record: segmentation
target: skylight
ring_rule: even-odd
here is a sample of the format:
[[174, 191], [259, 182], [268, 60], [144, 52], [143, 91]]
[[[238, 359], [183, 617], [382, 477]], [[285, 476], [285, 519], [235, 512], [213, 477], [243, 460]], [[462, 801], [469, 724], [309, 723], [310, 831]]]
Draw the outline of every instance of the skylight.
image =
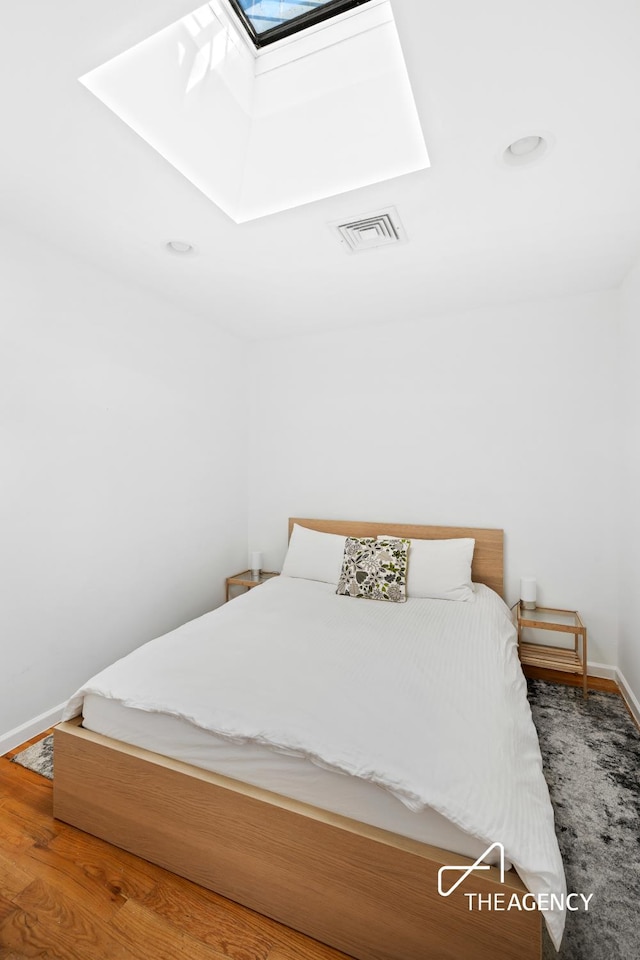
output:
[[80, 81], [237, 224], [424, 169], [430, 164], [393, 14], [389, 0], [366, 0], [345, 16], [329, 18], [317, 29], [301, 32], [281, 44], [255, 49], [226, 0], [208, 0], [197, 9], [84, 75]]
[[255, 45], [261, 47], [297, 32], [323, 20], [333, 17], [347, 10], [360, 5], [367, 0], [229, 0]]

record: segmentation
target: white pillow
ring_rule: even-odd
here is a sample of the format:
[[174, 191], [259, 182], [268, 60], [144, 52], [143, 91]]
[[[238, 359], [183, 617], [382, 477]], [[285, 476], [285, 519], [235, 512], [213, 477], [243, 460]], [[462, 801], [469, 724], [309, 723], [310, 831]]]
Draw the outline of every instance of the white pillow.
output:
[[281, 573], [285, 576], [321, 581], [337, 585], [341, 574], [346, 537], [334, 534], [324, 533], [295, 524], [294, 525], [287, 552]]
[[475, 543], [474, 538], [457, 538], [445, 540], [431, 540], [411, 539], [409, 554], [407, 580], [407, 597], [468, 601], [474, 597], [471, 576], [471, 566]]

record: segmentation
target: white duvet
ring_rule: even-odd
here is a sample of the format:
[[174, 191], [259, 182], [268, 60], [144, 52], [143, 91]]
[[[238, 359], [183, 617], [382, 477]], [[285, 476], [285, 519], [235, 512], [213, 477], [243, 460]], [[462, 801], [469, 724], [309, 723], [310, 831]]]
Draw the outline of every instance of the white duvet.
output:
[[[531, 893], [564, 895], [564, 873], [554, 830], [553, 815], [517, 652], [516, 636], [508, 608], [494, 592], [478, 585], [470, 602], [411, 599], [401, 604], [337, 596], [331, 584], [280, 577], [140, 648], [98, 674], [73, 696], [66, 707], [64, 720], [81, 713], [84, 694], [95, 694], [141, 710], [167, 713], [237, 742], [251, 741], [378, 784], [415, 812], [431, 807], [488, 845], [498, 840]], [[559, 909], [544, 911], [553, 943], [560, 945], [565, 913]]]

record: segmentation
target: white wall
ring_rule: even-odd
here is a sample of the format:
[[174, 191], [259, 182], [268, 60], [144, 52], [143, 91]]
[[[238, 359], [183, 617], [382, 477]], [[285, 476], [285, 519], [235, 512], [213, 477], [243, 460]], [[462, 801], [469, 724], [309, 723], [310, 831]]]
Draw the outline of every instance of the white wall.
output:
[[621, 502], [620, 559], [620, 614], [619, 667], [636, 700], [640, 702], [640, 260], [624, 282], [620, 294], [621, 420], [621, 438], [622, 460], [620, 498]]
[[[253, 345], [252, 363], [253, 403], [260, 416], [253, 419], [250, 453], [249, 547], [265, 551], [265, 565], [278, 570], [286, 548], [286, 520], [290, 515], [504, 527], [507, 600], [516, 602], [521, 574], [538, 577], [540, 603], [579, 608], [589, 629], [590, 662], [617, 663], [616, 498], [618, 435], [616, 396], [617, 296], [614, 292], [476, 311], [434, 320], [298, 338], [290, 337]], [[403, 311], [399, 292], [398, 315]]]
[[245, 346], [209, 324], [194, 320], [140, 290], [123, 285], [27, 237], [0, 235], [1, 306], [0, 311], [0, 457], [0, 640], [0, 737], [63, 701], [92, 673], [136, 646], [221, 603], [225, 576], [246, 564], [246, 476], [247, 412], [244, 394]]

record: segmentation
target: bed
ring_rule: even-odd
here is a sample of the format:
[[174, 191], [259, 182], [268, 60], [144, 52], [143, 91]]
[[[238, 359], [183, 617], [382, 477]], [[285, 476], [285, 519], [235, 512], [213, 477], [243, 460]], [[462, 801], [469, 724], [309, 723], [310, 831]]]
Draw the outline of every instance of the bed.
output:
[[[514, 631], [501, 597], [503, 589], [502, 532], [495, 530], [294, 519], [289, 526], [341, 537], [402, 537], [417, 541], [473, 539], [473, 604], [408, 598], [406, 604], [378, 603], [335, 596], [335, 585], [283, 575], [139, 650], [87, 683], [68, 704], [67, 719], [55, 731], [54, 815], [362, 960], [417, 960], [421, 958], [540, 958], [542, 914], [536, 910], [469, 910], [474, 894], [522, 898], [528, 890], [562, 892], [564, 881], [536, 739], [526, 703]], [[451, 646], [431, 683], [429, 710], [437, 709], [437, 687], [446, 689], [448, 702], [437, 710], [453, 710], [455, 736], [473, 740], [476, 717], [490, 701], [484, 746], [478, 741], [459, 770], [452, 761], [455, 751], [437, 749], [420, 761], [418, 781], [408, 779], [420, 734], [407, 704], [416, 699], [415, 679], [433, 660], [426, 648], [405, 637], [431, 637], [430, 617]], [[505, 846], [526, 882], [512, 869], [502, 876], [498, 867], [470, 872], [456, 892], [442, 897], [438, 884], [441, 867], [471, 867], [499, 830], [507, 839]], [[499, 770], [489, 744], [511, 725], [524, 731], [518, 747], [529, 759], [500, 757], [500, 765], [513, 764], [515, 786], [498, 787]], [[461, 640], [456, 613], [468, 624], [462, 631], [472, 637], [481, 618], [494, 616], [501, 642]], [[198, 665], [199, 692], [188, 686], [167, 717], [162, 708], [178, 687], [185, 661]], [[494, 646], [506, 678], [505, 703], [513, 704], [515, 722], [492, 687]], [[504, 793], [507, 807], [526, 809], [533, 842], [500, 810]], [[279, 731], [280, 717], [270, 713], [280, 699], [296, 719], [296, 737]], [[325, 694], [329, 705], [338, 697], [343, 713], [328, 711], [320, 729], [312, 700]], [[376, 697], [360, 700], [350, 695], [364, 665]], [[241, 663], [251, 662], [260, 680], [260, 693], [239, 683]], [[201, 707], [210, 695], [226, 711], [213, 730]], [[544, 914], [556, 944], [563, 930], [561, 910]], [[458, 791], [443, 797], [429, 780], [444, 781], [458, 779]], [[284, 645], [289, 623], [298, 637], [303, 622], [310, 642]], [[388, 675], [395, 674], [402, 693], [387, 692]], [[467, 669], [490, 686], [461, 681]], [[374, 759], [361, 760], [374, 730]], [[223, 638], [231, 631], [232, 642], [207, 643], [212, 633]], [[433, 745], [439, 714], [424, 741]], [[350, 728], [349, 749], [343, 748], [343, 727]], [[412, 729], [412, 736], [398, 739], [395, 729]], [[304, 669], [315, 678], [305, 689]], [[278, 665], [270, 681], [270, 659]], [[375, 714], [395, 719], [380, 723]], [[453, 736], [443, 729], [436, 739]], [[188, 751], [179, 747], [188, 735]]]

